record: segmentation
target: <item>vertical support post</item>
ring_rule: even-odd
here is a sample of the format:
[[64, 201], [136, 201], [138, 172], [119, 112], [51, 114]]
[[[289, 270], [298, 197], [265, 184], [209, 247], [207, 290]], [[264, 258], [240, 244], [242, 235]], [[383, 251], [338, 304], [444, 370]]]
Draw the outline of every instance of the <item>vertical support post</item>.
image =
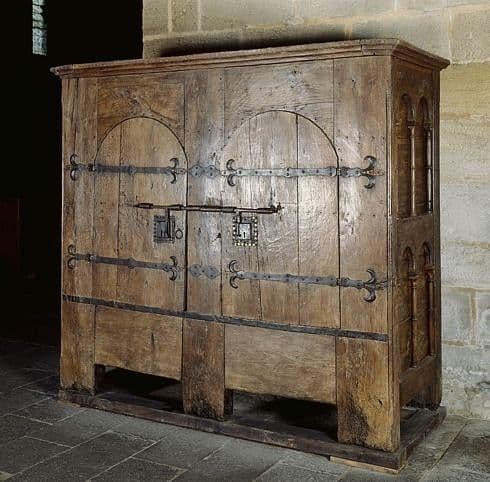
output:
[[426, 135], [426, 160], [427, 182], [427, 204], [426, 208], [428, 213], [433, 213], [433, 146], [432, 138], [433, 136], [432, 131], [432, 127], [426, 127], [425, 131]]
[[409, 132], [410, 150], [410, 216], [416, 216], [416, 162], [415, 139], [415, 125], [408, 125]]

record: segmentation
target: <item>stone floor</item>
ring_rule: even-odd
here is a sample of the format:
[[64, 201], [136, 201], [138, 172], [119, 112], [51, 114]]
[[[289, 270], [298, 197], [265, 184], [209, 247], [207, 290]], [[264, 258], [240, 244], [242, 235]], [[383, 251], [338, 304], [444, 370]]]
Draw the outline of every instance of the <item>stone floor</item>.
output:
[[62, 404], [56, 401], [58, 362], [58, 354], [55, 349], [0, 339], [0, 480], [43, 481], [91, 480], [104, 481], [187, 481], [191, 480], [234, 481], [375, 481], [379, 480], [428, 481], [490, 481], [490, 421], [486, 421], [449, 416], [441, 426], [430, 434], [414, 454], [408, 466], [398, 476], [384, 475], [334, 464], [324, 457], [289, 450], [127, 417], [90, 409], [86, 409]]

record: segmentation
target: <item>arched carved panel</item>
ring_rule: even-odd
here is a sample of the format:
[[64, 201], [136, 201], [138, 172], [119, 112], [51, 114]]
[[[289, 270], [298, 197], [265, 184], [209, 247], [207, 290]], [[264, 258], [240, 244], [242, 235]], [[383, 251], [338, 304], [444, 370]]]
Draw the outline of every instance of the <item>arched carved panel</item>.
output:
[[400, 267], [399, 282], [400, 286], [398, 304], [403, 306], [403, 312], [399, 327], [401, 367], [402, 372], [414, 365], [414, 341], [415, 337], [414, 332], [416, 321], [417, 287], [416, 286], [416, 271], [415, 258], [413, 252], [409, 246], [403, 251], [402, 262]]
[[[231, 225], [225, 224], [223, 228], [223, 273], [229, 276], [227, 267], [230, 260], [236, 260], [243, 271], [302, 275], [338, 275], [338, 184], [336, 179], [328, 176], [251, 176], [237, 177], [233, 186], [225, 184], [221, 202], [242, 207], [260, 207], [280, 204], [282, 208], [278, 215], [257, 215], [258, 233], [258, 246], [246, 248], [234, 245], [228, 231]], [[249, 118], [233, 132], [221, 155], [220, 165], [225, 165], [228, 159], [233, 159], [235, 168], [250, 169], [323, 168], [338, 165], [338, 158], [331, 141], [322, 129], [305, 117], [289, 111], [269, 111]], [[338, 288], [324, 286], [287, 284], [255, 280], [241, 281], [239, 290], [231, 288], [227, 280], [223, 285], [223, 314], [291, 323], [325, 326], [339, 326], [339, 304]], [[285, 304], [277, 300], [288, 300]]]
[[[156, 220], [169, 217], [165, 210], [141, 209], [134, 206], [140, 203], [151, 203], [160, 205], [185, 204], [186, 188], [186, 176], [182, 173], [172, 173], [171, 166], [178, 160], [180, 168], [184, 169], [188, 166], [183, 148], [175, 135], [167, 126], [156, 120], [144, 117], [126, 119], [111, 129], [102, 141], [93, 165], [95, 189], [94, 210], [94, 251], [97, 256], [120, 260], [130, 259], [144, 263], [157, 263], [159, 269], [142, 266], [133, 267], [114, 263], [95, 263], [94, 268], [94, 297], [137, 304], [179, 310], [183, 308], [184, 278], [181, 273], [175, 279], [171, 279], [175, 273], [169, 268], [176, 262], [181, 266], [185, 259], [185, 246], [183, 240], [160, 242], [155, 234]], [[183, 212], [172, 212], [170, 220], [183, 231], [185, 224], [185, 217]]]

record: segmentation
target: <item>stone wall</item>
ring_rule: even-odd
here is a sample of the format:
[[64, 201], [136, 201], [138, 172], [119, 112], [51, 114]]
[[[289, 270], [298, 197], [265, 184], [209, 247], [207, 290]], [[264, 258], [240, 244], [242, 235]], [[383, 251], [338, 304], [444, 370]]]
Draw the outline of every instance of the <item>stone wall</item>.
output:
[[304, 42], [381, 37], [398, 37], [451, 60], [452, 65], [442, 73], [441, 94], [441, 176], [443, 315], [444, 402], [452, 413], [490, 418], [490, 148], [490, 1], [481, 0], [144, 0], [144, 56], [149, 57], [169, 54], [291, 44]]

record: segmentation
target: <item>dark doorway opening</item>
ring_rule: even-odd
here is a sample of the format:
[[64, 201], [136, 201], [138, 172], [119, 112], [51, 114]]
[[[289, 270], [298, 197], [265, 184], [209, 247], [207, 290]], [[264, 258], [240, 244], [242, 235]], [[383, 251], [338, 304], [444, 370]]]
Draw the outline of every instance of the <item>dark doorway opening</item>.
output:
[[[60, 286], [61, 180], [61, 83], [48, 69], [54, 65], [142, 57], [142, 0], [14, 0], [2, 5], [3, 30], [5, 54], [3, 55], [4, 115], [8, 117], [7, 127], [3, 135], [4, 153], [0, 190], [0, 336], [53, 345], [59, 344], [60, 326], [59, 300]], [[41, 35], [45, 25], [47, 37], [44, 52], [37, 36]]]

